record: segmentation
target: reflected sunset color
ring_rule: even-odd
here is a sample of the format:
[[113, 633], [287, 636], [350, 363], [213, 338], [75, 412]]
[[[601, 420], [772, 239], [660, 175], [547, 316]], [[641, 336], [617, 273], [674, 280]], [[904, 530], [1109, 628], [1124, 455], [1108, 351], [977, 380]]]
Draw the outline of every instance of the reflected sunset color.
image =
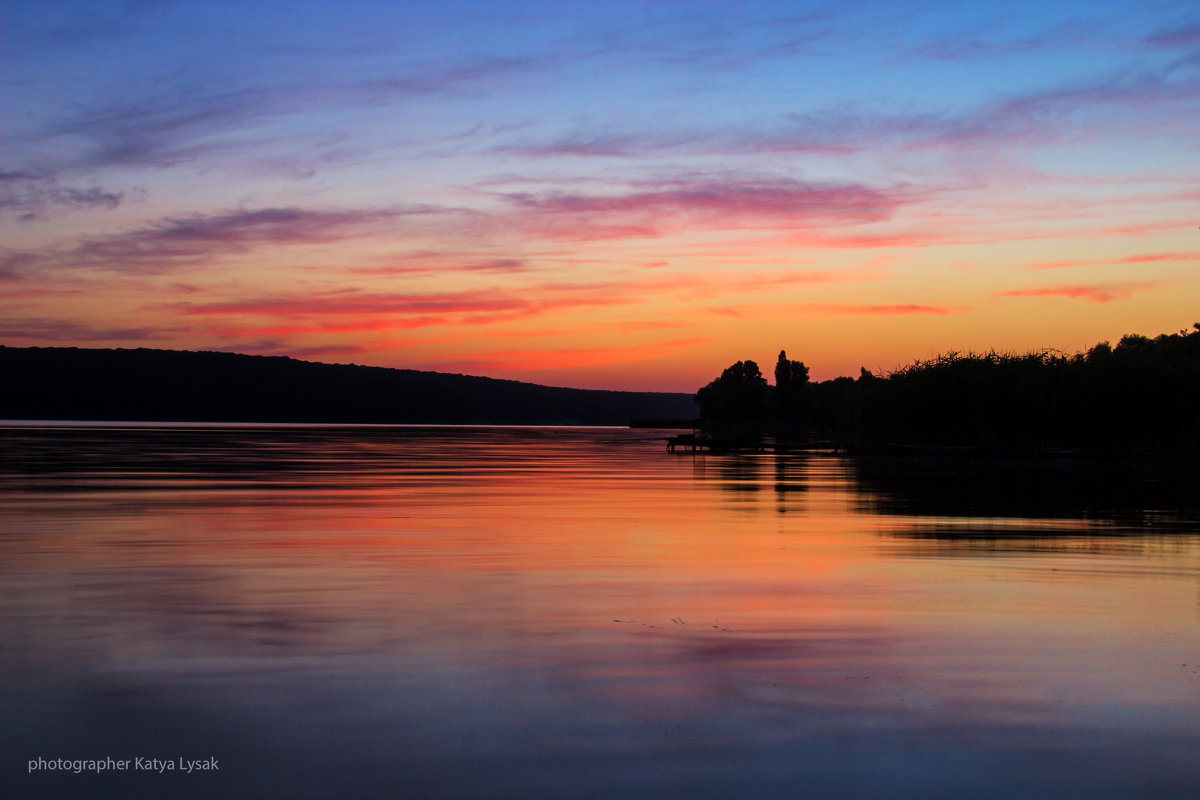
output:
[[[1196, 495], [1197, 472], [1176, 464], [977, 465], [975, 470], [912, 459], [862, 461], [821, 453], [670, 454], [655, 430], [48, 424], [0, 427], [0, 574], [4, 750], [15, 758], [159, 755], [220, 758], [219, 775], [74, 775], [4, 771], [5, 796], [171, 794], [183, 797], [352, 794], [469, 797], [555, 796], [717, 797], [807, 794], [825, 797], [1193, 797], [1200, 777], [1200, 517], [1194, 504], [1163, 505], [1163, 497]], [[1005, 514], [998, 503], [1012, 491], [1029, 499]]]

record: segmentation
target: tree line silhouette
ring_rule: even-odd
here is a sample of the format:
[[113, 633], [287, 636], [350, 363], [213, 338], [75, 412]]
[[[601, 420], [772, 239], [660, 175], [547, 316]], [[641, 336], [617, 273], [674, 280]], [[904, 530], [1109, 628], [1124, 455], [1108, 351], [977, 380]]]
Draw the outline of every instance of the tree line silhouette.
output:
[[738, 361], [695, 395], [706, 427], [726, 435], [749, 437], [773, 434], [777, 441], [799, 442], [817, 437], [848, 447], [962, 447], [1009, 452], [1044, 452], [1058, 449], [1125, 452], [1137, 449], [1200, 452], [1200, 322], [1191, 329], [1152, 338], [1134, 334], [1124, 336], [1115, 347], [1105, 341], [1084, 352], [1068, 355], [1048, 350], [1021, 354], [989, 353], [949, 353], [914, 362], [887, 375], [874, 375], [863, 367], [858, 378], [843, 377], [821, 382], [809, 381], [807, 367], [781, 351], [775, 369], [775, 385], [769, 385], [755, 361]]

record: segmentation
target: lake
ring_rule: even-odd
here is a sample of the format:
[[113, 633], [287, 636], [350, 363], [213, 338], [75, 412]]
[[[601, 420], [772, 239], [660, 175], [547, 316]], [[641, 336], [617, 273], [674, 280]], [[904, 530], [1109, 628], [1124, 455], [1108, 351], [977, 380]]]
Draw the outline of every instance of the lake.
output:
[[[108, 424], [0, 424], [0, 699], [4, 797], [749, 797], [1194, 798], [1200, 794], [1200, 472], [1189, 462], [854, 459], [827, 453], [667, 453], [664, 430]], [[210, 758], [217, 770], [184, 770]], [[105, 759], [132, 763], [95, 772]]]

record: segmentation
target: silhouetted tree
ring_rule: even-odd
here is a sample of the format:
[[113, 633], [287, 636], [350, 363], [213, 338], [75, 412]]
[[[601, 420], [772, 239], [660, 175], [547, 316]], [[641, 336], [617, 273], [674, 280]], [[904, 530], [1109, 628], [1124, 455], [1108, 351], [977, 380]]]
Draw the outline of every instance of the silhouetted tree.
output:
[[807, 394], [809, 378], [809, 371], [806, 365], [801, 362], [788, 359], [786, 351], [780, 350], [775, 369], [774, 412], [777, 417], [797, 423], [805, 423], [808, 409]]
[[1113, 350], [1108, 341], [1097, 344], [1088, 351], [1085, 358], [1087, 362], [1092, 364], [1107, 363], [1113, 354]]
[[737, 362], [724, 370], [721, 375], [697, 392], [696, 401], [700, 406], [701, 414], [706, 420], [721, 422], [742, 422], [760, 419], [764, 416], [768, 390], [767, 384], [756, 362], [747, 360]]
[[776, 387], [781, 393], [788, 394], [801, 391], [809, 380], [809, 370], [803, 362], [791, 360], [787, 357], [786, 351], [781, 350], [779, 354], [775, 368]]

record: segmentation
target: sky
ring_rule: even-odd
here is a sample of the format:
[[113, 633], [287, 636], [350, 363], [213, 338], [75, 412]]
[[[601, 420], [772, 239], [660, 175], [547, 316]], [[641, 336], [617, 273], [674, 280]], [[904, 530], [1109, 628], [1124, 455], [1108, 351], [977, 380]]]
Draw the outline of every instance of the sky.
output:
[[780, 348], [809, 366], [814, 379], [887, 371], [943, 352], [1077, 350], [1130, 333], [1169, 334], [1200, 321], [1200, 7], [1190, 2], [576, 2], [31, 2], [6, 0], [0, 17], [0, 345], [205, 349], [492, 376], [561, 386], [692, 392], [736, 360], [755, 359], [769, 375]]

